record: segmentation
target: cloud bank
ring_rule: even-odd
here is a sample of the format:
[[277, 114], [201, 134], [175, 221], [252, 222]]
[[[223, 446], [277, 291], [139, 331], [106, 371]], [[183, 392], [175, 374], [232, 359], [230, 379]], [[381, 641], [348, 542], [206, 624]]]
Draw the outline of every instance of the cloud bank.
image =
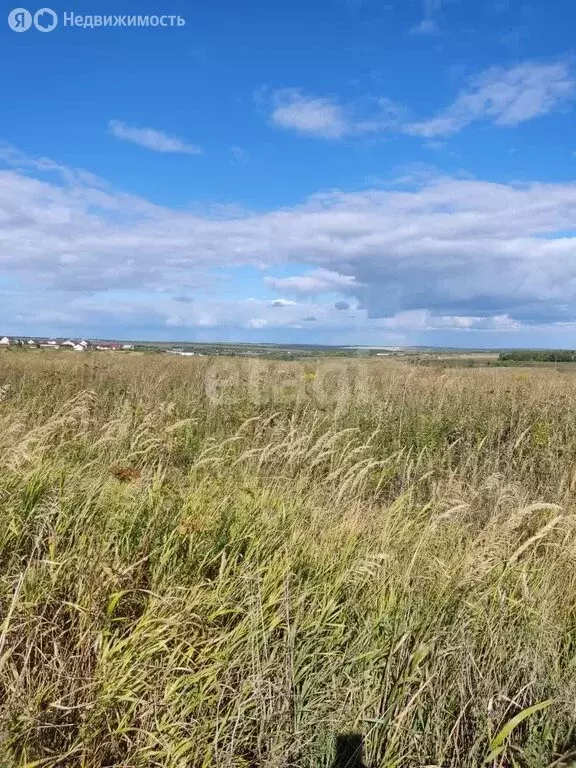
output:
[[[339, 190], [320, 193], [295, 205], [266, 212], [199, 213], [154, 205], [144, 199], [122, 193], [93, 176], [46, 160], [34, 160], [6, 150], [3, 157], [17, 167], [0, 171], [0, 263], [0, 323], [56, 323], [69, 327], [75, 323], [111, 322], [134, 329], [153, 322], [159, 327], [300, 327], [305, 322], [308, 326], [360, 333], [422, 331], [438, 328], [471, 329], [516, 329], [524, 327], [561, 327], [576, 321], [576, 184], [500, 184], [479, 180], [427, 175], [408, 186], [350, 192]], [[247, 295], [241, 300], [210, 299], [206, 287], [214, 277], [241, 268], [252, 270], [254, 276]], [[181, 301], [183, 294], [197, 299]], [[287, 267], [295, 274], [285, 277]]]

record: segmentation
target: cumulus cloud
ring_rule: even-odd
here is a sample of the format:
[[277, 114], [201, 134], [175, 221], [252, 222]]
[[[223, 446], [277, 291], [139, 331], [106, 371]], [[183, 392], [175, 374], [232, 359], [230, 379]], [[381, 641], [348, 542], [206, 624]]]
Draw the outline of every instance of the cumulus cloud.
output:
[[316, 295], [328, 292], [353, 290], [359, 287], [354, 276], [341, 274], [327, 269], [316, 269], [305, 275], [283, 278], [269, 277], [265, 278], [265, 283], [270, 287], [280, 292], [299, 295]]
[[280, 89], [273, 93], [270, 104], [270, 119], [277, 126], [304, 134], [321, 138], [335, 140], [351, 136], [386, 131], [398, 125], [403, 109], [387, 98], [367, 98], [361, 101], [342, 103], [332, 98], [309, 95], [296, 88]]
[[281, 127], [295, 130], [301, 133], [308, 134], [330, 139], [336, 139], [341, 138], [351, 132], [351, 125], [342, 106], [329, 98], [314, 97], [304, 94], [300, 89], [282, 89], [273, 94], [271, 118], [274, 123]]
[[427, 138], [450, 135], [456, 133], [474, 121], [489, 120], [500, 126], [516, 125], [551, 112], [573, 99], [576, 92], [576, 84], [567, 62], [544, 63], [526, 62], [510, 68], [493, 67], [473, 78], [457, 97], [453, 104], [430, 119], [405, 125], [403, 129], [408, 133]]
[[[381, 332], [440, 328], [493, 330], [540, 326], [566, 326], [576, 320], [576, 238], [571, 234], [576, 218], [576, 183], [499, 184], [475, 179], [425, 175], [407, 187], [319, 193], [293, 206], [265, 212], [174, 210], [118, 191], [87, 173], [5, 152], [17, 168], [0, 171], [0, 265], [1, 283], [0, 321], [20, 324], [65, 323], [72, 333], [75, 323], [101, 322], [134, 329], [150, 323], [200, 327], [247, 327], [251, 319], [266, 320], [266, 327], [299, 327], [306, 317], [316, 317], [315, 327]], [[207, 291], [197, 291], [199, 281], [243, 265], [252, 266], [278, 298], [229, 302], [209, 301]], [[193, 303], [180, 300], [194, 294]]]
[[110, 120], [108, 124], [108, 129], [111, 135], [121, 140], [127, 141], [157, 152], [163, 153], [202, 154], [202, 148], [196, 145], [190, 144], [177, 137], [171, 136], [161, 131], [154, 129], [131, 126], [124, 122], [117, 120]]
[[295, 306], [296, 302], [291, 300], [281, 299], [275, 299], [269, 302], [269, 306], [275, 307], [279, 307], [281, 308], [289, 306]]

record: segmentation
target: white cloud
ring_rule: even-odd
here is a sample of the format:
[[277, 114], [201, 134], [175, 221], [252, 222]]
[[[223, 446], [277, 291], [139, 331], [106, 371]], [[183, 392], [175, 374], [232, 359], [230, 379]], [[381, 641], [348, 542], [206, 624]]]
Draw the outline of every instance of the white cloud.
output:
[[279, 292], [297, 295], [316, 295], [327, 292], [349, 291], [360, 287], [356, 281], [355, 277], [324, 269], [316, 269], [305, 275], [282, 278], [269, 277], [264, 279], [266, 284]]
[[306, 94], [300, 89], [293, 88], [278, 90], [271, 96], [271, 121], [280, 127], [308, 135], [326, 139], [336, 140], [350, 136], [387, 131], [398, 125], [403, 112], [401, 108], [388, 98], [367, 98], [361, 101], [342, 104], [331, 98], [314, 96]]
[[293, 306], [297, 305], [295, 301], [283, 299], [275, 299], [268, 302], [269, 306], [282, 308], [284, 307]]
[[295, 130], [302, 133], [330, 139], [339, 139], [351, 132], [352, 127], [342, 106], [331, 99], [309, 96], [298, 89], [283, 89], [275, 92], [273, 97], [271, 118], [274, 123], [281, 127]]
[[248, 327], [258, 329], [264, 328], [267, 324], [267, 321], [263, 318], [251, 318], [248, 323]]
[[167, 134], [161, 131], [149, 128], [142, 128], [131, 126], [124, 122], [117, 120], [110, 120], [108, 124], [109, 132], [116, 138], [127, 141], [157, 152], [165, 153], [202, 154], [202, 148], [196, 145], [187, 143], [181, 139]]
[[[119, 192], [92, 176], [43, 159], [37, 162], [12, 151], [3, 153], [18, 169], [0, 171], [0, 272], [3, 278], [0, 297], [0, 325], [15, 323], [31, 331], [34, 324], [65, 322], [70, 334], [74, 324], [104, 323], [131, 328], [170, 323], [198, 327], [248, 327], [251, 319], [265, 319], [267, 328], [296, 326], [315, 316], [315, 326], [377, 333], [409, 328], [425, 331], [435, 328], [495, 329], [523, 327], [569, 327], [576, 319], [576, 238], [571, 234], [576, 220], [576, 183], [518, 185], [426, 175], [406, 187], [347, 192], [336, 190], [316, 195], [299, 204], [266, 212], [233, 211], [199, 212], [176, 210]], [[282, 298], [225, 302], [209, 296], [203, 285], [210, 274], [234, 276], [234, 268], [248, 264], [259, 270], [266, 264], [262, 279]], [[337, 302], [321, 295], [327, 292], [339, 294]], [[177, 298], [193, 294], [196, 300], [186, 303]], [[285, 278], [286, 268], [299, 273]], [[259, 286], [249, 285], [252, 296]]]
[[508, 69], [497, 67], [490, 68], [471, 80], [467, 87], [460, 92], [453, 104], [430, 119], [405, 125], [404, 132], [427, 138], [450, 135], [456, 133], [474, 121], [489, 120], [500, 126], [515, 125], [552, 112], [574, 98], [576, 91], [576, 82], [571, 74], [568, 62], [557, 62], [550, 64], [527, 62]]

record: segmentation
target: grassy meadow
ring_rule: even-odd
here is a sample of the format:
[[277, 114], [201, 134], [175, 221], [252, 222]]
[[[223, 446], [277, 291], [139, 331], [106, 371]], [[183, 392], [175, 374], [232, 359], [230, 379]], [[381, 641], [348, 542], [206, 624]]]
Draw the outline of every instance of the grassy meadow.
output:
[[377, 768], [481, 766], [533, 768], [576, 765], [576, 375], [557, 370], [419, 368], [391, 360], [289, 363], [254, 360], [1, 351], [0, 356], [0, 767], [190, 768], [331, 767], [338, 734], [363, 734], [365, 764]]

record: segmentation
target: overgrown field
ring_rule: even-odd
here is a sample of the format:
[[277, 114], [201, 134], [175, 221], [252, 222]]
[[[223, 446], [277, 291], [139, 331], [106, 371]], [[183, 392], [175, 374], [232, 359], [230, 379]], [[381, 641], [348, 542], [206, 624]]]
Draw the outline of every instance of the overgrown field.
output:
[[277, 363], [141, 356], [2, 352], [0, 366], [0, 766], [163, 768], [331, 766], [337, 734], [363, 734], [366, 764], [376, 767], [576, 766], [576, 376], [552, 370], [425, 370], [388, 361]]

